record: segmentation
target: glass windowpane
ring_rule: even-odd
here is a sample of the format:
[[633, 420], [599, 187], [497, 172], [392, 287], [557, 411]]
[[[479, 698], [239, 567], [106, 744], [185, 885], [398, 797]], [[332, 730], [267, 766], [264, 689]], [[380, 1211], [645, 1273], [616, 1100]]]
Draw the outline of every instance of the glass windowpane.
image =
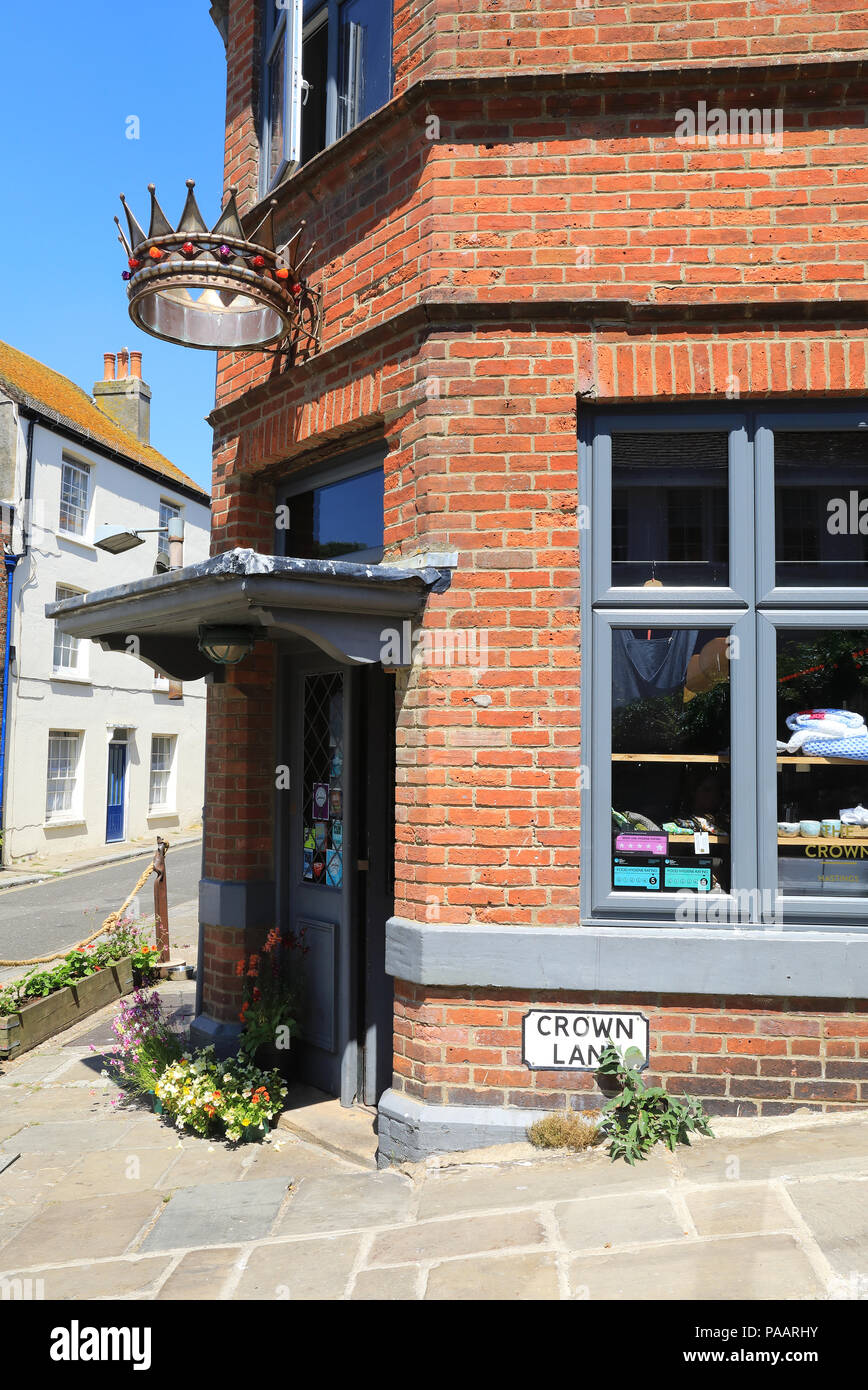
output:
[[[696, 893], [727, 892], [730, 888], [730, 723], [729, 630], [705, 628], [613, 628], [612, 719], [612, 889], [653, 894], [663, 891]], [[708, 835], [708, 847], [697, 837]]]

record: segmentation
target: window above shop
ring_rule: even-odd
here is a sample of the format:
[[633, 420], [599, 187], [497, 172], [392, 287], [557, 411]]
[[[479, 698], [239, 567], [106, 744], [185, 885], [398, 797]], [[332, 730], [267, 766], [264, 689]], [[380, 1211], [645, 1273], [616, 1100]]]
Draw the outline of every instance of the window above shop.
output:
[[263, 0], [263, 95], [261, 113], [261, 192], [263, 196], [294, 171], [389, 101], [392, 88], [392, 0]]
[[281, 490], [277, 514], [278, 547], [281, 554], [301, 559], [348, 560], [374, 565], [382, 559], [384, 536], [384, 476], [381, 454], [368, 454], [321, 468]]
[[591, 422], [581, 445], [581, 494], [590, 518], [583, 535], [583, 742], [587, 791], [582, 822], [583, 914], [596, 920], [708, 926], [837, 926], [865, 922], [868, 893], [868, 640], [864, 577], [868, 571], [868, 412], [844, 405], [751, 411], [710, 409], [606, 412]]

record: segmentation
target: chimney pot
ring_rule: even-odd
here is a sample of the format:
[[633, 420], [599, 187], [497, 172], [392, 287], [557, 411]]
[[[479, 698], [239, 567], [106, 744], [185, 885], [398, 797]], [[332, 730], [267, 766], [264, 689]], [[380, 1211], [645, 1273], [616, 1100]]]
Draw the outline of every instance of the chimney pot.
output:
[[122, 348], [118, 354], [118, 370], [117, 375], [119, 379], [127, 378], [129, 374], [129, 352], [127, 348]]
[[115, 353], [104, 353], [104, 380], [110, 381], [115, 379]]
[[142, 378], [142, 351], [131, 351], [130, 356], [130, 368], [132, 377], [141, 380]]

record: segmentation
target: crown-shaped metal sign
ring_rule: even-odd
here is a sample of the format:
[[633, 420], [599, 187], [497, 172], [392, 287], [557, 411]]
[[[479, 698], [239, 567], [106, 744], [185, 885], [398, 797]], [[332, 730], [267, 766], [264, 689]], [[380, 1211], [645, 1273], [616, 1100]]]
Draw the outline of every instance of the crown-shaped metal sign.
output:
[[252, 350], [283, 342], [293, 354], [300, 348], [317, 349], [321, 333], [321, 291], [311, 290], [301, 272], [314, 246], [300, 256], [304, 222], [299, 224], [288, 241], [276, 250], [273, 223], [274, 200], [251, 237], [245, 237], [238, 211], [234, 186], [216, 224], [209, 230], [202, 217], [193, 190], [194, 180], [187, 180], [187, 198], [177, 228], [173, 228], [156, 199], [154, 184], [148, 185], [151, 201], [150, 225], [146, 234], [120, 194], [129, 227], [129, 241], [116, 217], [120, 240], [127, 253], [129, 269], [122, 274], [127, 282], [130, 316], [135, 324], [149, 334], [178, 344], [201, 349]]

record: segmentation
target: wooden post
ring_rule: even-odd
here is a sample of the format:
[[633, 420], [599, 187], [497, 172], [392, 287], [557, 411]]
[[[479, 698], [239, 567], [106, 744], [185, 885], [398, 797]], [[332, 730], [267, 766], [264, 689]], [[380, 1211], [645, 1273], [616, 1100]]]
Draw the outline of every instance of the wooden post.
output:
[[154, 866], [154, 897], [155, 935], [159, 962], [164, 963], [169, 960], [170, 951], [166, 871], [165, 862], [165, 854], [169, 847], [168, 842], [158, 836], [156, 849], [153, 862]]

